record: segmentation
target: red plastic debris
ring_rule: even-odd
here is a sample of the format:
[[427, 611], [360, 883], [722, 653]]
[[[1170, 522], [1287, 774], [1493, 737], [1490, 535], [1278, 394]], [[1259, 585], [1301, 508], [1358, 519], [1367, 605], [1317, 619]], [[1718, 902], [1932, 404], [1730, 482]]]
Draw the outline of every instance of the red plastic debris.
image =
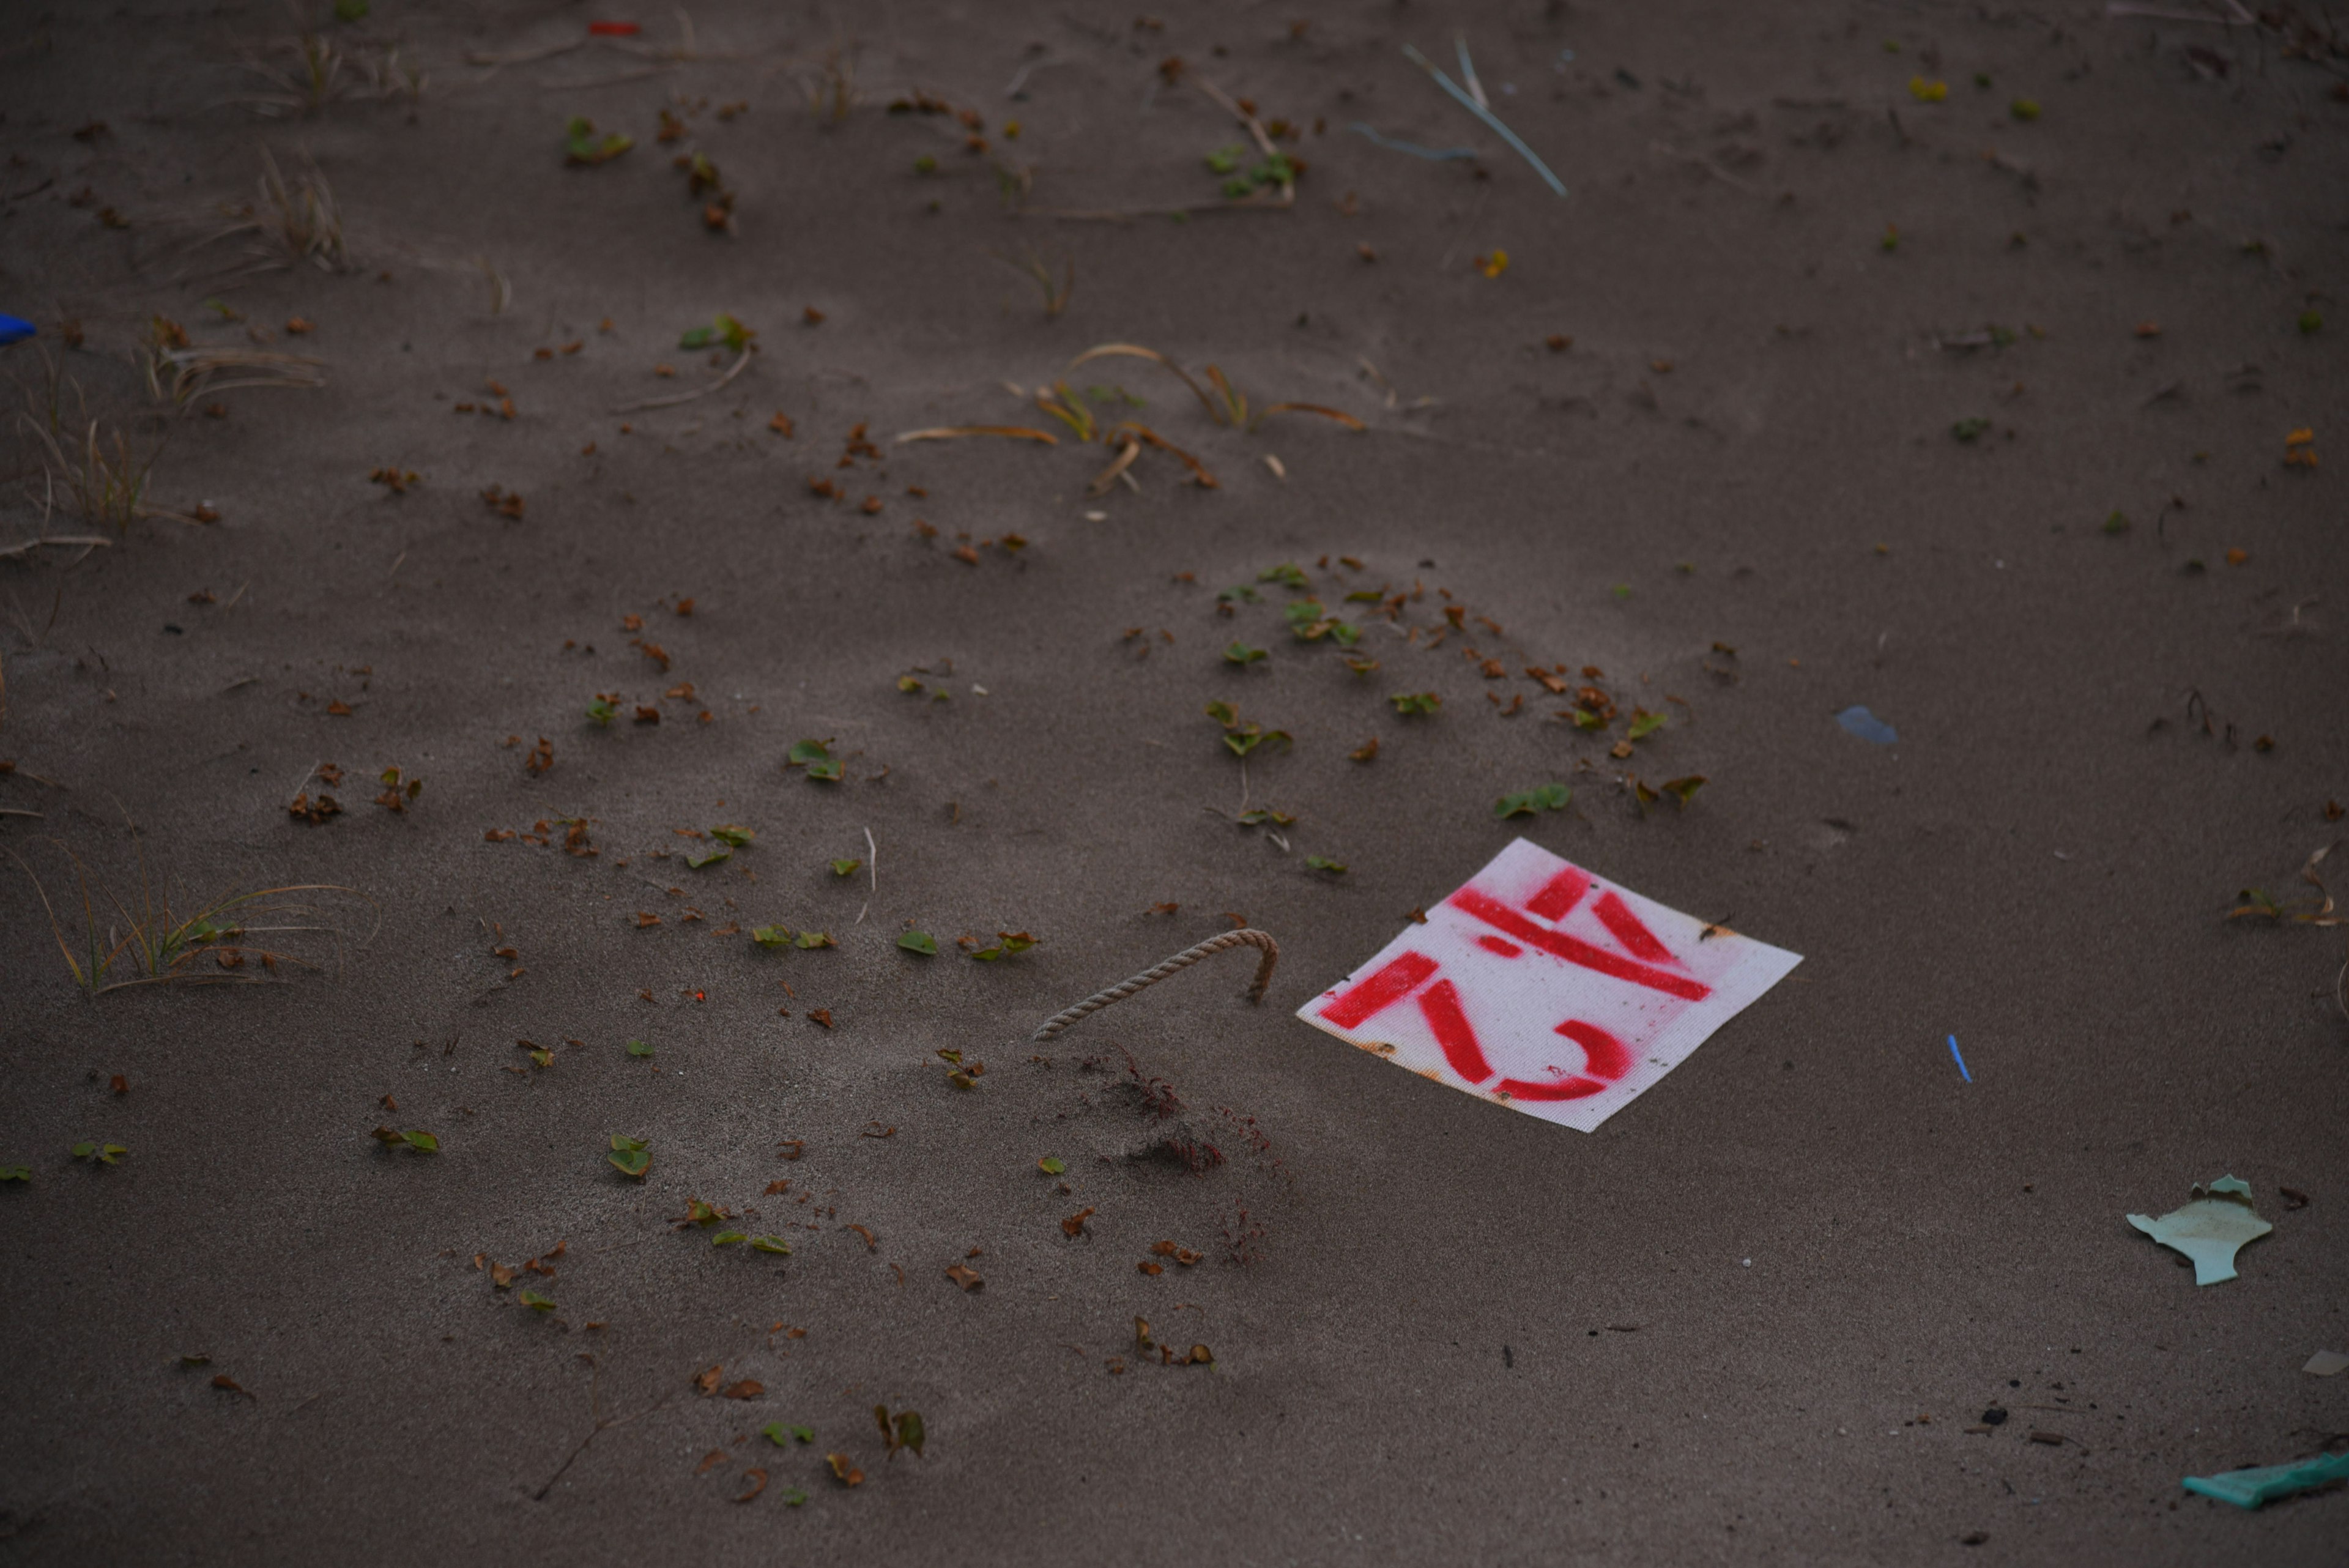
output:
[[588, 32], [590, 36], [634, 36], [641, 33], [641, 26], [638, 23], [619, 21], [595, 21], [588, 24]]

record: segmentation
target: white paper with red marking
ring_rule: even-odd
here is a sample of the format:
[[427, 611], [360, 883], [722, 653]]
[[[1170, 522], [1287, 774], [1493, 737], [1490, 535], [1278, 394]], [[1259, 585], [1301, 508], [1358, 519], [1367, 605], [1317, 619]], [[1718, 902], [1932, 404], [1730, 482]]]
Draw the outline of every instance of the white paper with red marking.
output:
[[1304, 1021], [1431, 1079], [1563, 1126], [1590, 1132], [1654, 1084], [1801, 961], [1799, 955], [1725, 931], [1640, 897], [1520, 837], [1418, 924], [1298, 1012]]

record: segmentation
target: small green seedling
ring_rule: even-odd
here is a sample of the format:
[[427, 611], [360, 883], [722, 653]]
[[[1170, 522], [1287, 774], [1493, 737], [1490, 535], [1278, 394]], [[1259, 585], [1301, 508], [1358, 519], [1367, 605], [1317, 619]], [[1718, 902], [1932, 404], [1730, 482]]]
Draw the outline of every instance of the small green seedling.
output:
[[617, 694], [596, 694], [586, 709], [586, 718], [600, 727], [607, 727], [617, 715], [620, 699]]
[[714, 1247], [720, 1247], [746, 1242], [750, 1239], [746, 1231], [730, 1230], [714, 1234], [711, 1239]]
[[440, 1146], [434, 1135], [420, 1129], [400, 1131], [379, 1125], [369, 1133], [388, 1148], [406, 1147], [417, 1153], [427, 1154], [438, 1153]]
[[927, 933], [916, 930], [911, 930], [899, 935], [896, 944], [900, 949], [926, 956], [937, 956], [938, 950], [935, 939]]
[[635, 146], [634, 138], [616, 132], [597, 136], [593, 122], [583, 117], [573, 117], [565, 125], [565, 147], [568, 163], [588, 166], [599, 165], [625, 153]]
[[2116, 535], [2127, 532], [2131, 525], [2130, 519], [2121, 511], [2116, 510], [2109, 514], [2101, 526], [2101, 530], [2109, 535]]
[[765, 1253], [787, 1256], [792, 1255], [792, 1247], [781, 1238], [770, 1234], [761, 1234], [750, 1238], [749, 1243], [752, 1250]]
[[32, 1175], [30, 1167], [23, 1165], [0, 1165], [0, 1181], [30, 1182]]
[[1978, 417], [1968, 417], [1955, 421], [1951, 428], [1952, 436], [1961, 443], [1972, 443], [1992, 428], [1992, 423], [1988, 419]]
[[874, 1413], [892, 1460], [900, 1449], [909, 1449], [921, 1457], [926, 1436], [923, 1417], [916, 1412], [909, 1410], [899, 1412], [893, 1419], [885, 1405], [875, 1405]]
[[2017, 98], [2011, 102], [2010, 112], [2013, 118], [2020, 121], [2034, 121], [2041, 117], [2041, 106], [2036, 100], [2024, 98]]
[[1379, 670], [1381, 666], [1381, 661], [1376, 659], [1360, 656], [1350, 656], [1345, 660], [1346, 667], [1358, 677], [1363, 677]]
[[790, 750], [786, 767], [804, 767], [811, 780], [836, 782], [843, 778], [843, 767], [840, 761], [833, 757], [829, 750], [830, 742], [804, 739], [793, 743]]
[[640, 1039], [631, 1039], [626, 1043], [626, 1053], [633, 1057], [650, 1059], [655, 1054], [655, 1047]]
[[1057, 1177], [1065, 1173], [1067, 1168], [1064, 1161], [1055, 1157], [1043, 1157], [1037, 1161], [1038, 1167], [1045, 1175]]
[[2302, 312], [2297, 318], [2298, 330], [2303, 335], [2313, 336], [2320, 332], [2323, 324], [2323, 313], [2313, 307]]
[[746, 846], [756, 837], [755, 831], [737, 825], [725, 825], [709, 828], [709, 836], [732, 847], [739, 848]]
[[647, 1174], [650, 1166], [649, 1140], [614, 1133], [609, 1139], [611, 1152], [607, 1156], [608, 1162], [626, 1176], [641, 1180]]
[[687, 863], [690, 868], [698, 869], [724, 862], [731, 857], [733, 849], [721, 844], [697, 854], [688, 855]]
[[522, 1304], [536, 1312], [546, 1313], [555, 1310], [557, 1303], [552, 1299], [525, 1287], [518, 1292], [516, 1299]]
[[1285, 731], [1267, 731], [1258, 723], [1240, 721], [1237, 711], [1231, 704], [1218, 701], [1207, 703], [1202, 711], [1224, 727], [1223, 742], [1234, 754], [1245, 758], [1260, 745], [1271, 742], [1286, 747], [1293, 743], [1291, 736]]
[[[75, 1159], [89, 1159], [98, 1164], [113, 1165], [129, 1152], [126, 1147], [118, 1144], [84, 1141], [72, 1146], [70, 1152]], [[28, 1174], [19, 1179], [30, 1179]]]
[[1627, 733], [1628, 739], [1635, 742], [1640, 741], [1666, 725], [1666, 715], [1651, 712], [1641, 709], [1634, 709]]
[[1441, 709], [1441, 696], [1433, 692], [1399, 693], [1391, 695], [1390, 701], [1399, 715], [1433, 715]]
[[1296, 821], [1295, 816], [1268, 807], [1257, 807], [1242, 813], [1237, 819], [1239, 824], [1246, 826], [1289, 826]]
[[750, 934], [754, 943], [762, 948], [771, 950], [786, 948], [792, 942], [794, 933], [788, 928], [779, 925], [770, 925], [753, 929]]
[[1310, 868], [1328, 872], [1333, 875], [1345, 875], [1349, 868], [1346, 864], [1326, 857], [1316, 856], [1307, 856], [1305, 864]]
[[837, 945], [833, 937], [827, 932], [802, 930], [793, 939], [793, 945], [802, 950], [833, 948]]
[[1557, 811], [1564, 809], [1571, 798], [1571, 789], [1563, 784], [1550, 783], [1529, 791], [1503, 796], [1494, 806], [1494, 815], [1504, 820], [1520, 815], [1530, 815], [1540, 810]]
[[864, 864], [863, 858], [834, 858], [829, 862], [833, 874], [837, 877], [846, 877], [854, 875]]
[[757, 335], [756, 330], [749, 328], [729, 314], [719, 313], [710, 326], [692, 327], [680, 337], [678, 347], [685, 349], [695, 350], [719, 346], [737, 353], [744, 352]]
[[1248, 646], [1236, 639], [1222, 651], [1222, 658], [1227, 662], [1245, 667], [1249, 664], [1266, 659], [1268, 656], [1267, 650]]
[[1309, 580], [1302, 569], [1294, 563], [1285, 562], [1258, 572], [1257, 581], [1278, 583], [1293, 590], [1301, 592], [1309, 589]]

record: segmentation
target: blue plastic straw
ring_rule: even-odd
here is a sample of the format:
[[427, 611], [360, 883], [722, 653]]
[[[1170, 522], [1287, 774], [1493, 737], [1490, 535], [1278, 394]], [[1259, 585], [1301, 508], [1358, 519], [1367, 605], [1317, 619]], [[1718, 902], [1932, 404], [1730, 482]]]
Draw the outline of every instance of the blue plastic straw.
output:
[[1434, 67], [1414, 46], [1405, 45], [1402, 51], [1408, 58], [1429, 73], [1440, 87], [1527, 161], [1556, 193], [1563, 199], [1568, 194], [1566, 187], [1534, 151], [1515, 133], [1439, 68]]
[[1948, 1036], [1948, 1045], [1953, 1059], [1958, 1066], [1963, 1079], [1967, 1084], [1971, 1084], [1971, 1079], [1963, 1058], [1960, 1053], [1957, 1042], [1953, 1033]]

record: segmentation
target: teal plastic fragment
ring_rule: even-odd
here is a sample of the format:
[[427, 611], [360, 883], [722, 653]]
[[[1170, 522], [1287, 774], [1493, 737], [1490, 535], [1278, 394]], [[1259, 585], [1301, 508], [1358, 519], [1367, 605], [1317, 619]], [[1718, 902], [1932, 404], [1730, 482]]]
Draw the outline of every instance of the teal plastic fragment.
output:
[[2349, 1452], [2282, 1465], [2244, 1469], [2209, 1477], [2186, 1477], [2181, 1483], [2186, 1490], [2249, 1510], [2272, 1500], [2349, 1478]]
[[2238, 1278], [2233, 1260], [2239, 1248], [2270, 1232], [2273, 1227], [2252, 1210], [2250, 1184], [2228, 1175], [2193, 1190], [2194, 1200], [2156, 1220], [2137, 1213], [2126, 1216], [2131, 1226], [2188, 1257], [2194, 1263], [2197, 1285], [2209, 1285]]

